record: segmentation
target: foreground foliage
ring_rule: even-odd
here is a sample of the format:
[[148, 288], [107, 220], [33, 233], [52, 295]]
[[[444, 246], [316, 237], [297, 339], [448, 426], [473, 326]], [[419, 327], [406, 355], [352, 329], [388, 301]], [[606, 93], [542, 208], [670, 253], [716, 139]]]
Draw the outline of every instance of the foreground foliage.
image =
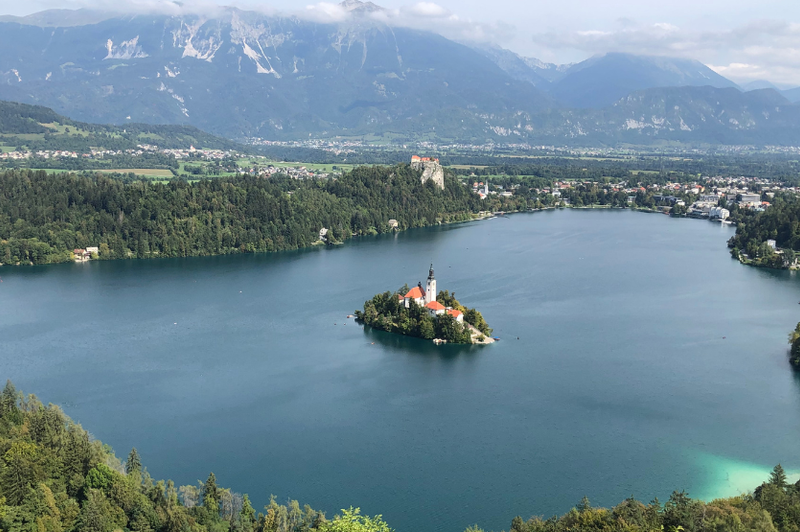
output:
[[[526, 521], [517, 516], [511, 521], [510, 532], [592, 532], [596, 531], [619, 532], [793, 532], [800, 530], [800, 483], [789, 484], [782, 466], [778, 465], [774, 469], [768, 481], [755, 489], [753, 493], [725, 499], [718, 499], [708, 503], [692, 499], [684, 492], [675, 491], [663, 505], [656, 499], [647, 505], [631, 497], [611, 509], [592, 507], [588, 499], [584, 498], [579, 504], [563, 516], [550, 518], [534, 517]], [[476, 526], [468, 528], [466, 532], [484, 532]]]
[[433, 318], [425, 307], [412, 303], [408, 309], [398, 297], [408, 293], [408, 286], [404, 286], [396, 292], [387, 292], [375, 295], [372, 299], [365, 302], [363, 311], [356, 311], [356, 318], [369, 326], [386, 331], [430, 340], [436, 338], [446, 340], [450, 343], [472, 344], [471, 332], [467, 324], [472, 325], [485, 335], [490, 335], [492, 331], [479, 311], [464, 307], [447, 291], [440, 291], [437, 296], [437, 301], [446, 307], [460, 310], [464, 315], [464, 323], [459, 322], [447, 313]]
[[320, 228], [328, 228], [327, 243], [337, 243], [356, 235], [376, 234], [391, 231], [389, 220], [396, 219], [401, 229], [469, 219], [482, 207], [481, 200], [448, 176], [446, 191], [439, 190], [430, 183], [420, 184], [419, 173], [405, 164], [391, 168], [360, 167], [336, 180], [296, 180], [285, 177], [268, 179], [247, 176], [213, 179], [191, 183], [175, 180], [166, 184], [141, 181], [125, 182], [100, 175], [90, 177], [71, 174], [48, 175], [40, 171], [16, 170], [0, 173], [0, 263], [24, 263], [43, 264], [69, 261], [74, 248], [100, 247], [99, 259], [174, 257], [260, 252], [296, 249], [319, 242]]
[[218, 486], [213, 472], [201, 485], [176, 487], [172, 481], [153, 481], [134, 448], [123, 465], [108, 447], [96, 440], [53, 405], [45, 406], [33, 396], [23, 397], [9, 381], [0, 395], [0, 532], [109, 532], [120, 531], [155, 532], [392, 532], [381, 518], [364, 516], [356, 509], [345, 510], [332, 520], [326, 520], [325, 515], [307, 506], [301, 508], [296, 500], [283, 505], [278, 504], [273, 497], [262, 513], [256, 513], [248, 497]]

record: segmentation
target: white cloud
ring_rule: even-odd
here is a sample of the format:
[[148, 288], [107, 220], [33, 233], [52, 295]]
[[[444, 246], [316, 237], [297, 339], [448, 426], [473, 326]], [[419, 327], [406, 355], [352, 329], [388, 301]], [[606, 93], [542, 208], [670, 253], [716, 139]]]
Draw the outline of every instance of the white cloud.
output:
[[321, 2], [316, 4], [306, 6], [305, 11], [299, 14], [302, 18], [310, 19], [317, 22], [326, 23], [341, 22], [347, 19], [351, 14], [341, 6], [337, 4], [325, 2]]
[[453, 40], [464, 41], [506, 43], [515, 33], [514, 27], [498, 21], [494, 23], [480, 22], [460, 17], [437, 3], [429, 2], [420, 2], [395, 9], [380, 8], [369, 10], [354, 10], [345, 8], [338, 4], [323, 2], [307, 6], [305, 10], [288, 14], [323, 23], [339, 23], [349, 20], [371, 21], [396, 27], [402, 27], [435, 32]]
[[430, 2], [420, 2], [403, 9], [408, 13], [413, 16], [437, 18], [450, 17], [451, 12], [438, 4]]

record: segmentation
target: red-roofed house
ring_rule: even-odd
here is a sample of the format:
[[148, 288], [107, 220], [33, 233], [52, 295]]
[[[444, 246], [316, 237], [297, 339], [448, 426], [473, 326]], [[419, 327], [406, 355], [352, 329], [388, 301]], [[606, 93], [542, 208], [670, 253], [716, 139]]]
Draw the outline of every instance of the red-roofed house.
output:
[[431, 316], [434, 317], [445, 313], [446, 309], [442, 304], [437, 301], [432, 301], [425, 305], [428, 310]]
[[409, 308], [412, 301], [417, 304], [421, 306], [425, 304], [425, 293], [421, 286], [416, 286], [407, 293], [405, 294], [404, 299], [405, 308]]
[[447, 309], [447, 314], [453, 317], [458, 322], [463, 322], [464, 317], [462, 312], [456, 309]]

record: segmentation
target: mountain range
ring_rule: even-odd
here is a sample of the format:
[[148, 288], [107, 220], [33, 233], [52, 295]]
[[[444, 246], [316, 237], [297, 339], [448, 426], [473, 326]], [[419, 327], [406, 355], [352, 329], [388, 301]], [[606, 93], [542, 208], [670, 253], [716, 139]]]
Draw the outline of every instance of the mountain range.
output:
[[0, 99], [47, 106], [75, 120], [114, 124], [143, 123], [191, 125], [227, 138], [306, 139], [310, 137], [349, 136], [396, 140], [431, 140], [482, 143], [489, 141], [584, 144], [649, 143], [675, 139], [698, 143], [800, 143], [800, 127], [795, 127], [797, 111], [791, 100], [800, 94], [769, 88], [746, 92], [698, 61], [609, 53], [572, 65], [547, 64], [500, 48], [457, 43], [433, 32], [387, 25], [371, 15], [382, 9], [371, 3], [348, 0], [342, 5], [351, 15], [337, 24], [224, 8], [213, 15], [118, 15], [85, 10], [41, 12], [27, 17], [0, 17]]

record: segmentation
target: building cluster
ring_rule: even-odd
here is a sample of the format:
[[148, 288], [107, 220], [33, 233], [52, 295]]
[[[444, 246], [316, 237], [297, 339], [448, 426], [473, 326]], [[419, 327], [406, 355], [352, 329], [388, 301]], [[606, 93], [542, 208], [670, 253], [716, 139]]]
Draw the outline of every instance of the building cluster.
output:
[[92, 255], [99, 255], [99, 247], [89, 247], [85, 248], [74, 249], [73, 252], [75, 262], [85, 262], [89, 261], [92, 257]]
[[450, 315], [458, 322], [463, 322], [464, 318], [463, 313], [459, 310], [444, 306], [436, 300], [437, 288], [432, 265], [431, 265], [425, 287], [423, 287], [421, 282], [416, 286], [403, 295], [398, 294], [398, 301], [404, 304], [405, 308], [410, 308], [411, 305], [416, 305], [424, 307], [428, 312], [431, 317], [435, 317], [446, 314]]
[[[520, 155], [540, 155], [590, 157], [626, 157], [633, 158], [642, 156], [642, 149], [618, 147], [601, 148], [591, 147], [576, 147], [534, 144], [526, 142], [504, 142], [488, 141], [480, 144], [459, 142], [440, 143], [407, 139], [383, 139], [379, 142], [351, 137], [310, 138], [303, 140], [271, 140], [258, 137], [247, 138], [243, 141], [248, 145], [299, 148], [313, 148], [337, 154], [346, 154], [367, 151], [382, 151], [388, 149], [430, 151], [452, 154], [463, 154], [467, 153], [501, 155], [515, 154]], [[659, 149], [660, 155], [691, 155], [769, 153], [794, 154], [800, 153], [800, 147], [780, 146], [729, 145], [706, 148], [687, 148], [683, 146], [663, 147]], [[503, 127], [495, 129], [495, 132], [504, 136], [512, 131]]]
[[139, 145], [139, 148], [149, 151], [161, 153], [174, 156], [177, 159], [199, 158], [205, 160], [220, 160], [228, 158], [238, 158], [244, 156], [237, 152], [229, 150], [207, 149], [195, 149], [193, 145], [188, 149], [161, 149], [155, 146], [143, 145]]
[[318, 178], [325, 179], [333, 176], [333, 173], [309, 170], [306, 166], [301, 166], [288, 167], [280, 166], [268, 165], [263, 167], [259, 166], [250, 168], [240, 168], [238, 173], [268, 178], [274, 176], [284, 175], [296, 179], [305, 179]]
[[87, 154], [80, 154], [76, 152], [61, 150], [41, 150], [39, 151], [22, 151], [0, 152], [0, 160], [24, 160], [32, 158], [51, 159], [56, 158], [61, 159], [65, 159], [69, 158], [76, 159], [81, 157], [86, 158], [91, 156]]
[[146, 153], [160, 153], [166, 155], [172, 155], [177, 159], [187, 159], [191, 158], [205, 160], [219, 160], [227, 158], [239, 158], [239, 154], [233, 151], [217, 150], [198, 150], [193, 147], [186, 149], [163, 149], [150, 145], [138, 145], [137, 149], [109, 150], [91, 149], [85, 152], [79, 152], [64, 150], [13, 151], [9, 152], [0, 152], [0, 160], [23, 160], [32, 158], [51, 159], [102, 159], [124, 155], [134, 157], [141, 156]]

